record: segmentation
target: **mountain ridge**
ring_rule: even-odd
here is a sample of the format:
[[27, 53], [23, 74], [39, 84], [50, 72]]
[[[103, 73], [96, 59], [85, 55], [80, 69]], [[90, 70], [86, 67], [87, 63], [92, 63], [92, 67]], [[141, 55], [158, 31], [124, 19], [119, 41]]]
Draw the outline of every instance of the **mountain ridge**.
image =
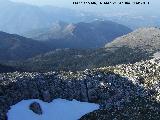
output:
[[26, 59], [30, 57], [36, 56], [36, 55], [44, 53], [50, 50], [50, 48], [44, 43], [39, 42], [32, 39], [26, 38], [15, 34], [11, 34], [3, 32], [0, 32], [0, 61], [2, 61], [6, 62], [10, 60], [22, 60]]
[[141, 28], [134, 31], [128, 34], [121, 37], [117, 38], [110, 43], [106, 44], [105, 46], [106, 50], [108, 48], [120, 47], [125, 46], [132, 48], [139, 48], [146, 51], [158, 51], [159, 49], [160, 43], [159, 38], [160, 40], [160, 29], [158, 28], [153, 27], [150, 27], [146, 28]]
[[59, 22], [52, 27], [47, 29], [47, 28], [43, 30], [44, 29], [37, 31], [39, 30], [32, 31], [29, 33], [23, 35], [27, 37], [28, 37], [41, 41], [49, 41], [50, 43], [54, 42], [58, 44], [57, 47], [58, 48], [62, 47], [59, 45], [61, 45], [67, 48], [95, 48], [102, 47], [107, 43], [111, 41], [117, 37], [121, 36], [128, 33], [132, 31], [131, 29], [123, 25], [111, 21], [107, 21], [97, 20], [96, 21], [88, 22], [82, 22], [74, 24], [73, 23], [69, 24], [71, 23], [68, 24], [64, 22]]

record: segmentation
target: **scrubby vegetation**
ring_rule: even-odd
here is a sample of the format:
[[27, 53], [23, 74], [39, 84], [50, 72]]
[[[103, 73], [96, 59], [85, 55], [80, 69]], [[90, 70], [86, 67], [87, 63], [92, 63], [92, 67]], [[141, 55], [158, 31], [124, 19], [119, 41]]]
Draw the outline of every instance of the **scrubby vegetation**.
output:
[[145, 60], [151, 58], [152, 54], [144, 51], [139, 50], [138, 48], [134, 49], [133, 49], [126, 47], [122, 47], [114, 51], [106, 51], [106, 49], [101, 48], [103, 49], [92, 50], [94, 49], [86, 50], [64, 49], [56, 50], [52, 52], [46, 53], [48, 54], [38, 56], [27, 60], [22, 62], [12, 62], [8, 64], [11, 65], [12, 65], [20, 68], [25, 71], [39, 71], [43, 72], [55, 70], [63, 70], [67, 71], [71, 70], [72, 71], [81, 70], [85, 70], [86, 68], [91, 69], [99, 67], [107, 66], [111, 66], [119, 64], [128, 63], [134, 63], [138, 61]]

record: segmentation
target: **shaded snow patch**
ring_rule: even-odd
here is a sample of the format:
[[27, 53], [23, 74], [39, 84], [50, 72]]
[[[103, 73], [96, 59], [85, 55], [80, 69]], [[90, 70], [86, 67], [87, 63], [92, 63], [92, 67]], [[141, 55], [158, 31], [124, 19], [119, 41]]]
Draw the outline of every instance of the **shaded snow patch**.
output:
[[[8, 116], [8, 120], [76, 120], [80, 118], [84, 115], [95, 110], [99, 109], [99, 105], [91, 103], [83, 102], [75, 101], [77, 100], [70, 101], [62, 99], [58, 99], [54, 100], [50, 103], [46, 103], [40, 100], [35, 99], [33, 100], [24, 100], [13, 106], [11, 108], [7, 114]], [[38, 115], [34, 113], [34, 112], [29, 109], [30, 104], [32, 103], [35, 102], [39, 103], [43, 111], [43, 113], [42, 115]]]

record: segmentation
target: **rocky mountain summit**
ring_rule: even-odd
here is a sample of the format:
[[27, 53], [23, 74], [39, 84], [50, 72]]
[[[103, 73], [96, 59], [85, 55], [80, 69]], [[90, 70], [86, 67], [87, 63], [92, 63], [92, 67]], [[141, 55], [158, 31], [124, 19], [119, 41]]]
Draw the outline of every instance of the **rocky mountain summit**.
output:
[[81, 118], [83, 120], [95, 120], [118, 119], [131, 119], [129, 120], [138, 119], [149, 119], [156, 120], [160, 118], [160, 103], [159, 105], [160, 97], [159, 98], [160, 93], [159, 88], [160, 84], [159, 80], [160, 64], [160, 59], [153, 59], [148, 61], [143, 61], [133, 64], [119, 65], [112, 67], [97, 68], [97, 69], [73, 72], [67, 72], [61, 71], [57, 72], [37, 73], [38, 72], [31, 73], [25, 72], [21, 73], [17, 72], [11, 73], [6, 73], [0, 74], [0, 120], [7, 120], [7, 112], [10, 108], [10, 106], [15, 104], [25, 99], [40, 99], [46, 102], [50, 102], [57, 98], [62, 98], [70, 100], [75, 99], [81, 101], [96, 103], [100, 104], [100, 109], [86, 115]]
[[141, 28], [134, 31], [128, 34], [121, 37], [117, 38], [112, 42], [108, 44], [106, 44], [105, 48], [117, 48], [125, 46], [127, 46], [127, 47], [135, 49], [135, 48], [139, 48], [145, 51], [149, 51], [150, 52], [159, 50], [160, 42], [160, 30], [159, 28], [149, 27], [147, 28]]

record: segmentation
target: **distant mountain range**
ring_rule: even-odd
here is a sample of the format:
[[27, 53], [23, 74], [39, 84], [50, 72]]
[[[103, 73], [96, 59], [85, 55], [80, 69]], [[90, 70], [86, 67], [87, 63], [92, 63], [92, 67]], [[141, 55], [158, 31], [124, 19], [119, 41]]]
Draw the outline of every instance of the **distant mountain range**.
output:
[[[0, 62], [6, 65], [12, 66], [17, 68], [23, 68], [20, 70], [27, 71], [39, 71], [62, 70], [82, 70], [88, 68], [92, 68], [106, 66], [129, 63], [133, 63], [139, 61], [148, 59], [153, 56], [153, 54], [159, 51], [160, 41], [160, 28], [142, 28], [131, 32], [132, 30], [125, 26], [109, 21], [96, 20], [92, 22], [82, 22], [74, 24], [70, 24], [63, 22], [56, 22], [48, 27], [40, 29], [38, 28], [29, 32], [24, 35], [31, 38], [28, 38], [13, 34], [9, 34], [4, 32], [0, 32]], [[88, 49], [89, 48], [97, 48], [95, 49]], [[103, 48], [104, 44], [106, 46]], [[85, 47], [86, 49], [81, 49]]]
[[95, 18], [94, 15], [83, 12], [78, 11], [64, 8], [62, 8], [47, 6], [40, 7], [27, 4], [21, 3], [12, 2], [8, 0], [0, 0], [0, 23], [0, 30], [5, 32], [12, 33], [20, 34], [24, 33], [33, 29], [36, 29], [48, 27], [52, 25], [55, 21], [60, 20], [64, 20], [67, 22], [76, 22], [93, 20]]
[[74, 9], [62, 8], [50, 6], [36, 6], [23, 3], [13, 2], [12, 2], [8, 0], [0, 0], [0, 27], [0, 31], [22, 35], [27, 32], [36, 30], [40, 29], [41, 30], [46, 28], [50, 28], [55, 25], [57, 21], [64, 21], [68, 23], [90, 22], [96, 19], [103, 20], [110, 20], [126, 26], [133, 29], [146, 26], [160, 26], [159, 21], [160, 16], [144, 16], [124, 15], [110, 15], [106, 14], [98, 15], [94, 13], [90, 13], [76, 10]]
[[15, 34], [11, 34], [3, 32], [0, 32], [0, 61], [21, 60], [22, 60], [34, 57], [40, 54], [43, 54], [52, 50], [66, 48], [87, 48], [85, 49], [91, 48], [102, 47], [107, 43], [111, 41], [115, 38], [122, 35], [126, 34], [131, 31], [130, 29], [122, 25], [113, 22], [107, 21], [93, 21], [95, 22], [87, 23], [79, 23], [74, 25], [72, 24], [68, 24], [60, 22], [59, 24], [55, 25], [54, 25], [53, 29], [49, 29], [48, 28], [46, 32], [41, 32], [37, 33], [33, 32], [33, 35], [38, 35], [37, 40], [30, 38], [23, 37]]
[[156, 13], [150, 14], [143, 14], [143, 13], [139, 15], [133, 14], [120, 14], [114, 15], [116, 14], [110, 15], [107, 14], [102, 17], [103, 18], [104, 16], [104, 19], [110, 20], [127, 26], [130, 28], [135, 30], [136, 29], [144, 27], [160, 27], [160, 14], [154, 14]]
[[97, 21], [90, 22], [88, 23], [82, 22], [75, 24], [69, 24], [62, 22], [58, 22], [51, 27], [49, 28], [44, 29], [40, 29], [28, 32], [29, 33], [24, 34], [24, 36], [35, 39], [41, 41], [46, 41], [53, 45], [54, 47], [59, 48], [91, 48], [102, 47], [107, 43], [118, 37], [126, 34], [132, 31], [132, 30], [125, 26], [114, 22], [109, 21], [105, 21], [95, 20]]

